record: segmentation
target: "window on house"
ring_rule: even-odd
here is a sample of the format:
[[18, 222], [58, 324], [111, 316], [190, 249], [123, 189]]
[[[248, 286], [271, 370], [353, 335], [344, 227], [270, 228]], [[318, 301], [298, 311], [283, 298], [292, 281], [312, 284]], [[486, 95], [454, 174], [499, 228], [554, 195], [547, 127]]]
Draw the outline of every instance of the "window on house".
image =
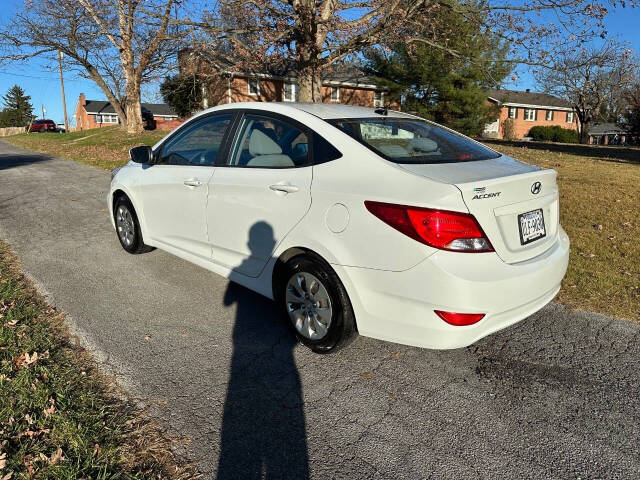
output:
[[537, 110], [533, 109], [526, 108], [524, 111], [524, 119], [527, 121], [534, 121], [536, 118], [536, 111]]
[[554, 117], [554, 111], [552, 110], [547, 110], [546, 113], [546, 117], [545, 117], [547, 121], [553, 121]]
[[248, 91], [249, 95], [258, 95], [260, 94], [259, 85], [259, 80], [256, 78], [250, 78], [248, 81]]
[[574, 117], [574, 113], [572, 112], [567, 112], [567, 117], [566, 119], [567, 123], [573, 123]]
[[118, 119], [117, 115], [111, 114], [106, 114], [102, 115], [95, 115], [95, 121], [96, 123], [105, 124], [116, 124], [118, 123]]
[[512, 118], [513, 119], [517, 118], [517, 108], [515, 107], [509, 107], [508, 110], [508, 118]]
[[283, 88], [283, 100], [287, 102], [293, 102], [297, 100], [297, 85], [294, 83], [285, 82]]
[[337, 87], [331, 87], [331, 91], [330, 98], [332, 102], [339, 102], [339, 88]]
[[374, 107], [383, 107], [384, 105], [384, 93], [380, 91], [375, 91], [374, 94]]

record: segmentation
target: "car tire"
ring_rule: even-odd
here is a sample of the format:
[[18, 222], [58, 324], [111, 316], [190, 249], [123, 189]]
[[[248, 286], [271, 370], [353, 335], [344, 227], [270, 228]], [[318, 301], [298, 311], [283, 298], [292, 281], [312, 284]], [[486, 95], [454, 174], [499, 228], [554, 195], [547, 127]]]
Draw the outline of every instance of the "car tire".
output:
[[332, 268], [319, 257], [303, 254], [292, 258], [283, 265], [278, 277], [276, 300], [285, 313], [287, 322], [299, 341], [317, 353], [329, 353], [347, 345], [357, 337], [355, 317], [352, 306], [344, 286]]
[[116, 227], [116, 233], [121, 245], [126, 252], [133, 254], [140, 254], [152, 251], [154, 248], [145, 244], [142, 235], [138, 218], [132, 204], [126, 196], [121, 196], [116, 199], [113, 210], [114, 220]]

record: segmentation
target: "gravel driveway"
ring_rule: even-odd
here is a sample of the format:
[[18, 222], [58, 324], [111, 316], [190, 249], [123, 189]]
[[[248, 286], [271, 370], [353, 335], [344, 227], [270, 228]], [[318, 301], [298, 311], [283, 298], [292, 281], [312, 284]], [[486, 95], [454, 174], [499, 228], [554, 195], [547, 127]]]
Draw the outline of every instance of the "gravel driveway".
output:
[[202, 269], [159, 251], [137, 257], [125, 254], [110, 226], [105, 200], [110, 174], [84, 165], [27, 152], [0, 142], [0, 236], [12, 244], [28, 272], [50, 293], [50, 302], [71, 314], [72, 325], [108, 371], [115, 372], [131, 394], [149, 406], [178, 441], [180, 451], [197, 462], [205, 478], [339, 479], [624, 478], [640, 478], [640, 325], [596, 315], [570, 312], [555, 304], [524, 321], [468, 348], [451, 351], [430, 351], [361, 338], [336, 355], [318, 356], [295, 344], [269, 301]]

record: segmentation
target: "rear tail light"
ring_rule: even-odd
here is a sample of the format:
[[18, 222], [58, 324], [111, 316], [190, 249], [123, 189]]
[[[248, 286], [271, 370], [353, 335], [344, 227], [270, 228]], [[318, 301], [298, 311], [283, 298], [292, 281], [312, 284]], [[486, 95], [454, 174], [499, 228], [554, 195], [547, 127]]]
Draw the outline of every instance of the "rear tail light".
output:
[[485, 317], [485, 314], [445, 312], [446, 311], [435, 310], [435, 313], [443, 320], [447, 323], [451, 325], [458, 326], [466, 326], [474, 324], [478, 322]]
[[369, 201], [365, 201], [366, 208], [375, 216], [395, 229], [420, 242], [439, 249], [463, 252], [490, 252], [494, 251], [492, 246], [479, 224], [471, 214], [407, 206]]

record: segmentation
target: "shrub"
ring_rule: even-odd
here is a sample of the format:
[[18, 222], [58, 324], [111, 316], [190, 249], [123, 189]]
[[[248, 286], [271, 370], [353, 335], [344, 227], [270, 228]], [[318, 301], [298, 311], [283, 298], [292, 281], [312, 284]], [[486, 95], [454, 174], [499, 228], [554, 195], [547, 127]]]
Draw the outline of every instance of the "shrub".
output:
[[514, 120], [510, 118], [506, 118], [502, 123], [503, 137], [506, 140], [514, 140], [516, 139], [515, 128]]
[[578, 133], [574, 130], [561, 127], [557, 125], [552, 126], [536, 126], [531, 128], [528, 134], [535, 141], [566, 143], [578, 143]]

